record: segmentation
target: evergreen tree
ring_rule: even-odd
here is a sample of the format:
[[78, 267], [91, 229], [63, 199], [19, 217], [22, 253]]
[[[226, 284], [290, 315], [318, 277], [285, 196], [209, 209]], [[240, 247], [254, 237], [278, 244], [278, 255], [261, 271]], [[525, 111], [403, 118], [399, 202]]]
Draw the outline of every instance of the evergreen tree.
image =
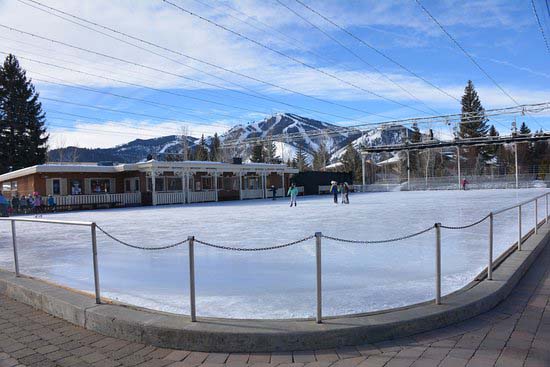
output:
[[210, 147], [210, 161], [221, 161], [221, 143], [219, 137], [217, 133], [214, 133], [214, 135], [211, 140]]
[[38, 100], [39, 96], [30, 80], [26, 78], [26, 73], [20, 66], [15, 56], [9, 54], [0, 68], [0, 174], [8, 171], [45, 163], [47, 156], [47, 146], [48, 136], [45, 126], [45, 115]]
[[195, 150], [194, 160], [199, 161], [207, 161], [208, 159], [208, 151], [205, 139], [203, 134]]
[[302, 145], [299, 145], [294, 159], [296, 165], [296, 169], [297, 167], [301, 173], [309, 169], [307, 162], [307, 156], [304, 150], [303, 149]]
[[412, 127], [410, 128], [412, 129], [411, 142], [415, 143], [420, 142], [421, 142], [422, 138], [422, 136], [421, 134], [417, 123], [413, 123]]
[[265, 146], [265, 162], [268, 163], [274, 163], [277, 159], [277, 151], [275, 143], [271, 138], [268, 138], [268, 139]]
[[462, 112], [459, 136], [462, 138], [469, 138], [482, 137], [487, 135], [488, 129], [487, 123], [488, 119], [485, 115], [485, 110], [480, 101], [479, 97], [471, 80], [469, 80], [466, 87], [461, 101], [462, 107], [461, 114]]
[[264, 162], [264, 156], [265, 158], [264, 151], [264, 147], [262, 143], [258, 143], [253, 146], [252, 150], [251, 161], [255, 163], [260, 163]]
[[489, 136], [495, 137], [499, 136], [499, 134], [494, 125], [491, 125], [490, 129], [489, 130]]
[[345, 172], [352, 172], [354, 180], [362, 176], [362, 165], [361, 158], [360, 154], [350, 142], [347, 147], [341, 161], [343, 163], [343, 167]]
[[318, 148], [315, 152], [313, 158], [313, 169], [317, 171], [321, 170], [325, 168], [329, 161], [330, 156], [328, 151], [324, 142], [320, 142]]
[[520, 127], [519, 133], [522, 135], [527, 135], [531, 134], [531, 130], [530, 129], [526, 124], [527, 123], [523, 122], [522, 123]]

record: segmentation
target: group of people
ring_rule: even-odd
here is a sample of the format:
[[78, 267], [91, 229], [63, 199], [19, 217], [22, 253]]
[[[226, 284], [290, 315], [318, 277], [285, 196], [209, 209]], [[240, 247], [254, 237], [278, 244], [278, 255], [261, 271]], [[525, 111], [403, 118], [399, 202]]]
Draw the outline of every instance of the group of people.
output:
[[57, 205], [55, 199], [52, 195], [49, 195], [45, 201], [37, 191], [32, 194], [27, 196], [23, 195], [20, 198], [17, 193], [10, 201], [0, 193], [0, 216], [6, 217], [15, 214], [27, 214], [32, 213], [37, 215], [47, 211], [52, 212], [56, 211], [56, 207]]
[[349, 204], [349, 198], [350, 188], [347, 182], [346, 182], [339, 184], [335, 181], [331, 181], [331, 185], [330, 192], [333, 196], [334, 203], [338, 205], [338, 196], [340, 193], [341, 197], [341, 203], [344, 204]]

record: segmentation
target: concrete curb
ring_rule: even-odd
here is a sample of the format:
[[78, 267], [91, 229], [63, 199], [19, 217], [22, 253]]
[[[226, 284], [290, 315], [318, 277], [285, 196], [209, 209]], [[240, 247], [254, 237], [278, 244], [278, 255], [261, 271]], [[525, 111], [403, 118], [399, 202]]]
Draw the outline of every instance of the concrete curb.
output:
[[550, 238], [550, 225], [546, 224], [540, 227], [538, 234], [532, 234], [523, 244], [523, 250], [514, 252], [493, 271], [493, 280], [477, 281], [461, 290], [442, 298], [442, 305], [437, 306], [431, 302], [384, 312], [328, 318], [318, 325], [312, 320], [244, 320], [209, 318], [199, 318], [198, 322], [191, 323], [189, 317], [170, 314], [116, 304], [96, 304], [93, 297], [34, 279], [25, 277], [16, 278], [12, 272], [0, 271], [0, 293], [75, 324], [108, 336], [168, 348], [213, 352], [266, 352], [333, 348], [374, 342], [408, 336], [446, 326], [471, 318], [493, 308], [508, 296], [548, 242]]

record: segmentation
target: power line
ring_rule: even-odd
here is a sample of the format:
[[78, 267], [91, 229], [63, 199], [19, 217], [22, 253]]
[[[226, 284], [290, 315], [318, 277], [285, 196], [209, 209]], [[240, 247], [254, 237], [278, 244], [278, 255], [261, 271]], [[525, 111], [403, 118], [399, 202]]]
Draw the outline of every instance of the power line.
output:
[[[406, 108], [410, 108], [415, 109], [410, 106], [383, 96], [377, 93], [361, 87], [354, 83], [345, 80], [331, 73], [307, 63], [274, 48], [249, 37], [243, 34], [195, 13], [176, 4], [168, 0], [161, 0], [164, 2], [192, 16], [202, 20], [208, 23], [246, 40], [292, 61], [301, 65], [338, 81], [366, 93], [399, 105]], [[387, 118], [378, 114], [371, 113], [371, 115]]]
[[[366, 65], [374, 70], [383, 77], [389, 81], [403, 91], [408, 94], [411, 98], [424, 105], [431, 111], [437, 114], [441, 113], [433, 109], [420, 100], [409, 91], [398, 83], [393, 80], [386, 74], [363, 58], [350, 48], [328, 33], [321, 28], [314, 24], [284, 3], [280, 0], [276, 0], [278, 3], [296, 16], [311, 26], [316, 29], [324, 35], [331, 40], [336, 43]], [[425, 111], [416, 109], [416, 110], [421, 112], [426, 113]]]
[[[488, 79], [500, 89], [503, 94], [504, 94], [517, 105], [520, 106], [516, 99], [509, 94], [480, 64], [463, 48], [460, 44], [443, 26], [423, 5], [420, 0], [415, 0], [416, 2], [422, 9], [439, 27], [448, 37], [466, 56]], [[541, 124], [535, 119], [536, 122], [543, 128]]]
[[[128, 34], [110, 27], [105, 26], [49, 6], [43, 4], [34, 0], [26, 0], [78, 20], [123, 36], [148, 45], [186, 58], [217, 69], [285, 91], [303, 96], [314, 100], [355, 111], [367, 114], [373, 114], [368, 111], [352, 107], [339, 103], [313, 96], [271, 83], [215, 64], [157, 44]], [[108, 34], [63, 17], [27, 3], [21, 0], [16, 0], [22, 3], [80, 26], [140, 49], [149, 52], [210, 76], [220, 79], [244, 89], [249, 90], [261, 96], [265, 95], [239, 84], [232, 82], [208, 72], [193, 67], [149, 50]], [[297, 106], [276, 100], [272, 98], [268, 97], [270, 101], [292, 107], [312, 111], [324, 115], [330, 115], [334, 117], [348, 119], [347, 117], [340, 116], [304, 107]], [[376, 115], [385, 118], [389, 118], [381, 115]], [[258, 98], [258, 96], [252, 96]]]
[[404, 70], [415, 77], [456, 101], [460, 102], [458, 98], [450, 94], [441, 88], [424, 78], [418, 74], [397, 61], [359, 37], [354, 34], [311, 7], [299, 0], [294, 0], [304, 7], [339, 29], [370, 49], [383, 57], [400, 68]]
[[[534, 14], [545, 44], [547, 50], [549, 54], [550, 52], [550, 46], [544, 31], [544, 29], [542, 25], [539, 17], [538, 14], [534, 0], [531, 0], [531, 3]], [[548, 2], [546, 2], [547, 8], [548, 6]], [[550, 12], [549, 15], [550, 17]]]

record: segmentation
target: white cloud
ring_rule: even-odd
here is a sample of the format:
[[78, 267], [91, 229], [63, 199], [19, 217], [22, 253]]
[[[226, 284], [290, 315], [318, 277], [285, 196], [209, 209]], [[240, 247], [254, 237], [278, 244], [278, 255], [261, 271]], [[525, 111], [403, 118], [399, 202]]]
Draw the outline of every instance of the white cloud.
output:
[[[83, 148], [107, 148], [126, 143], [136, 139], [147, 139], [171, 135], [176, 135], [180, 134], [184, 125], [173, 123], [152, 123], [148, 121], [125, 120], [121, 121], [107, 121], [103, 123], [97, 123], [77, 122], [73, 128], [62, 127], [63, 123], [51, 122], [48, 127], [50, 135], [49, 145], [54, 149], [60, 147], [75, 146]], [[218, 126], [201, 126], [190, 124], [188, 125], [188, 134], [199, 138], [202, 133], [206, 136], [216, 133], [221, 134], [231, 127], [229, 125], [225, 128]]]

